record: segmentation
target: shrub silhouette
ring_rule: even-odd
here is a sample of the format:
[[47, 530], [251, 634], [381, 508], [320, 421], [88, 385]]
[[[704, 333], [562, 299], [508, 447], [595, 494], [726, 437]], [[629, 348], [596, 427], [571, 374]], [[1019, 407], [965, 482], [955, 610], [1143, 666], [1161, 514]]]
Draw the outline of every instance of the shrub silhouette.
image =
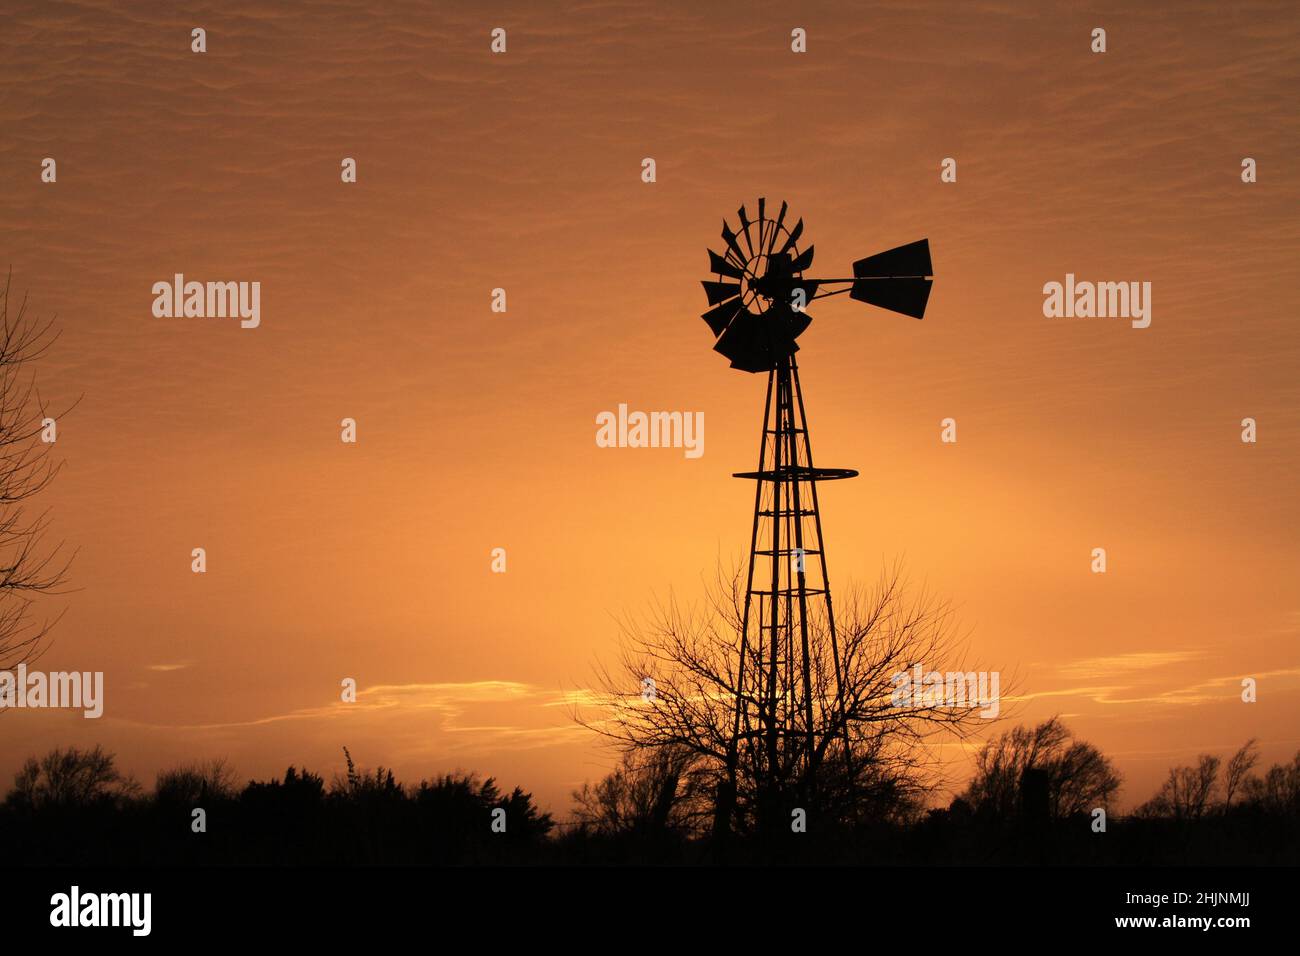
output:
[[324, 862], [328, 859], [328, 846], [321, 841], [325, 790], [323, 778], [304, 769], [300, 773], [293, 765], [287, 769], [282, 781], [250, 782], [240, 796], [240, 820], [249, 843], [258, 848], [257, 856], [269, 862], [289, 861]]
[[158, 773], [155, 785], [155, 799], [159, 804], [192, 807], [232, 800], [238, 796], [234, 771], [222, 757], [210, 761], [190, 764]]
[[84, 751], [74, 747], [53, 750], [42, 758], [30, 757], [16, 776], [14, 788], [7, 797], [7, 803], [15, 809], [38, 810], [49, 808], [82, 808], [112, 805], [135, 794], [139, 788], [135, 782], [117, 771], [114, 755], [97, 746]]
[[[421, 782], [413, 795], [421, 832], [437, 859], [449, 862], [468, 862], [500, 859], [510, 853], [518, 854], [535, 849], [554, 826], [551, 816], [538, 810], [530, 794], [517, 787], [507, 796], [503, 797], [493, 777], [480, 782], [476, 775], [457, 772]], [[497, 833], [492, 830], [493, 810], [505, 809], [505, 833]]]

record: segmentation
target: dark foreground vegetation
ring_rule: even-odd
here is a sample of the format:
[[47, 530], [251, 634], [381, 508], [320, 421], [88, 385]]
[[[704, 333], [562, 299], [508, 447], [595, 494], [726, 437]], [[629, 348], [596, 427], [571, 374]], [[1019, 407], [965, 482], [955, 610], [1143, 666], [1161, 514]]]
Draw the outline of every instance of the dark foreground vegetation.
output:
[[610, 864], [785, 863], [928, 864], [1297, 864], [1300, 860], [1300, 757], [1256, 775], [1253, 742], [1225, 763], [1206, 755], [1194, 766], [1173, 768], [1160, 792], [1130, 815], [1108, 815], [1099, 833], [1099, 814], [1119, 789], [1119, 778], [1096, 749], [1072, 738], [1057, 720], [1031, 728], [1016, 728], [984, 747], [974, 781], [945, 808], [924, 808], [915, 796], [862, 795], [871, 813], [826, 825], [809, 816], [806, 832], [731, 833], [724, 847], [708, 827], [707, 795], [691, 793], [689, 769], [671, 754], [627, 758], [612, 775], [577, 792], [572, 822], [560, 825], [537, 807], [529, 793], [466, 774], [449, 774], [403, 786], [386, 770], [358, 772], [348, 754], [348, 774], [327, 784], [321, 776], [291, 766], [280, 779], [240, 784], [221, 760], [162, 772], [150, 794], [117, 771], [112, 756], [99, 749], [57, 751], [28, 761], [0, 809], [0, 842], [10, 863], [22, 865], [333, 864]]

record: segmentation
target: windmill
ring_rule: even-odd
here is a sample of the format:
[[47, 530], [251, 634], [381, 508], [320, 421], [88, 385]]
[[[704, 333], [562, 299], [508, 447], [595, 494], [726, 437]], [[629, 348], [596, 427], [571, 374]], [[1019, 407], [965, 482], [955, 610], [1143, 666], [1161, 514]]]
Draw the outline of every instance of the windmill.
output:
[[[816, 483], [856, 477], [856, 470], [814, 467], [795, 351], [811, 319], [806, 307], [814, 300], [847, 292], [852, 299], [921, 319], [933, 284], [928, 240], [924, 239], [855, 261], [851, 278], [808, 278], [803, 273], [813, 264], [814, 246], [801, 247], [803, 219], [788, 227], [785, 201], [774, 219], [768, 217], [766, 200], [760, 197], [754, 220], [741, 205], [738, 231], [722, 222], [723, 253], [708, 250], [713, 279], [702, 282], [711, 308], [702, 315], [717, 340], [714, 348], [737, 369], [768, 376], [758, 470], [734, 475], [757, 482], [737, 672], [733, 731], [729, 739], [727, 792], [719, 794], [719, 823], [729, 828], [740, 759], [752, 772], [759, 801], [787, 791], [806, 797], [815, 785], [818, 767], [833, 748], [842, 747], [846, 767], [852, 759], [839, 644], [835, 629]], [[823, 660], [827, 636], [831, 660]]]

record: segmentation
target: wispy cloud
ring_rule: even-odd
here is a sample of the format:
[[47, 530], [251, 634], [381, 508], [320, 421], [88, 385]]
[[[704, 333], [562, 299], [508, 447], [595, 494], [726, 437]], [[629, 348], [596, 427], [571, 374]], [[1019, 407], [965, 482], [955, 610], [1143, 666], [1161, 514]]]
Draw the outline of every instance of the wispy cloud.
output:
[[1236, 698], [1244, 678], [1250, 677], [1260, 681], [1275, 681], [1283, 688], [1291, 687], [1300, 676], [1300, 668], [1284, 668], [1206, 678], [1171, 687], [1168, 676], [1150, 672], [1202, 659], [1205, 655], [1200, 651], [1178, 651], [1174, 652], [1142, 652], [1081, 660], [1064, 665], [1057, 670], [1060, 675], [1075, 679], [1102, 678], [1120, 678], [1123, 682], [1051, 688], [1006, 698], [1008, 702], [1056, 698], [1082, 698], [1106, 706], [1145, 705], [1170, 705], [1183, 706], [1209, 704]]
[[291, 723], [321, 727], [344, 723], [349, 734], [378, 734], [422, 738], [430, 751], [474, 749], [480, 752], [497, 747], [532, 748], [570, 740], [589, 732], [567, 720], [559, 721], [553, 708], [572, 704], [573, 695], [516, 681], [488, 680], [474, 682], [385, 684], [358, 689], [354, 702], [340, 700], [240, 721], [193, 724], [162, 724], [134, 721], [121, 721], [157, 730], [207, 733], [215, 736]]
[[1172, 666], [1196, 660], [1205, 656], [1202, 650], [1178, 650], [1174, 651], [1149, 651], [1133, 652], [1117, 655], [1081, 659], [1063, 664], [1058, 670], [1061, 676], [1073, 679], [1097, 679]]

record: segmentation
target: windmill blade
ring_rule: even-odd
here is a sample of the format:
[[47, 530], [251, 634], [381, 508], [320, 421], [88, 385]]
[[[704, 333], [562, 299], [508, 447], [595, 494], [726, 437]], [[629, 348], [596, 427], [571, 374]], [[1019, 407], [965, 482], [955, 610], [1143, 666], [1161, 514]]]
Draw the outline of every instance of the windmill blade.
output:
[[800, 218], [791, 232], [782, 248], [778, 251], [777, 255], [782, 255], [789, 251], [795, 244], [802, 233], [804, 226], [802, 218]]
[[793, 341], [806, 330], [813, 317], [805, 310], [796, 310], [788, 303], [774, 302], [766, 314], [780, 331], [774, 343], [775, 348], [792, 353], [797, 347]]
[[779, 234], [784, 222], [788, 207], [786, 202], [782, 201], [778, 216], [770, 233], [767, 252], [770, 256], [772, 246], [774, 246], [776, 238]]
[[730, 228], [728, 224], [724, 218], [721, 235], [731, 253], [733, 253], [738, 263], [742, 264], [746, 262], [747, 258], [740, 248], [736, 240], [736, 235]]
[[714, 305], [739, 295], [741, 291], [740, 283], [730, 283], [710, 281], [702, 281], [710, 306]]
[[867, 279], [854, 282], [849, 294], [851, 298], [922, 320], [933, 283], [933, 279], [910, 277], [888, 277]]
[[788, 323], [801, 321], [801, 317], [791, 314], [788, 320], [772, 313], [755, 314], [746, 309], [741, 309], [715, 345], [715, 349], [729, 359], [733, 368], [755, 373], [769, 371], [781, 356], [791, 354], [798, 349]]
[[739, 280], [744, 277], [744, 271], [738, 266], [730, 262], [710, 249], [708, 250], [710, 259], [710, 268], [713, 273]]
[[761, 318], [742, 307], [714, 345], [714, 350], [731, 360], [733, 367], [749, 369], [748, 366], [763, 364], [766, 360], [765, 336], [763, 332], [763, 324]]
[[753, 254], [753, 248], [749, 234], [751, 222], [748, 218], [745, 207], [742, 203], [738, 211], [739, 220], [742, 226], [742, 234], [746, 241], [746, 245], [750, 252], [751, 257]]
[[[742, 358], [731, 361], [730, 366], [735, 369], [752, 373], [762, 373], [770, 371], [775, 363], [769, 352], [759, 354], [747, 355]], [[794, 351], [799, 347], [795, 346]]]
[[791, 272], [801, 272], [811, 266], [813, 259], [815, 246], [811, 245], [792, 261], [791, 268]]
[[[730, 367], [735, 369], [752, 373], [761, 373], [768, 372], [776, 365], [777, 357], [772, 349], [764, 347], [738, 355], [730, 361]], [[791, 354], [799, 349], [798, 345], [791, 343], [785, 354]]]
[[715, 337], [720, 336], [743, 305], [738, 298], [733, 298], [704, 313], [701, 317], [707, 322]]
[[853, 262], [853, 273], [856, 278], [893, 278], [897, 277], [920, 278], [933, 276], [928, 239], [924, 239], [900, 246]]

